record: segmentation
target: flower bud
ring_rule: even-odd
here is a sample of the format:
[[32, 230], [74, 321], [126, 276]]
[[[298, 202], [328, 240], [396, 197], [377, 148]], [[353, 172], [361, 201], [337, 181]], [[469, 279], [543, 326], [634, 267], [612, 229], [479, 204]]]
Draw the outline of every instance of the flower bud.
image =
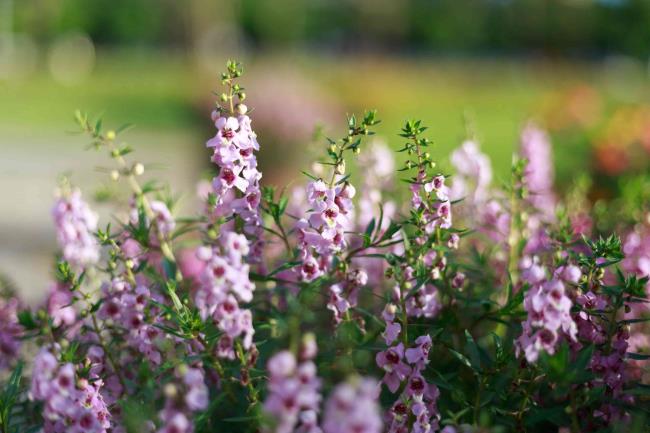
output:
[[452, 287], [457, 289], [461, 289], [464, 284], [465, 279], [465, 275], [461, 272], [459, 272], [453, 277], [452, 282]]
[[237, 113], [241, 115], [245, 115], [247, 113], [248, 109], [246, 105], [241, 103], [237, 105], [236, 109]]
[[165, 385], [163, 392], [166, 397], [171, 399], [175, 397], [177, 393], [177, 389], [175, 385], [170, 383], [169, 383]]
[[335, 170], [336, 174], [340, 175], [344, 175], [346, 170], [346, 165], [344, 160], [342, 160], [338, 165], [337, 163], [336, 168]]
[[303, 337], [301, 344], [300, 352], [300, 356], [301, 360], [309, 360], [313, 359], [316, 355], [318, 349], [315, 335], [312, 333], [306, 333]]
[[228, 100], [228, 95], [224, 93], [223, 92], [220, 96], [221, 101], [223, 102], [227, 102]]
[[111, 141], [115, 140], [116, 136], [116, 135], [115, 131], [111, 130], [106, 133], [106, 139], [110, 141]]
[[181, 377], [187, 374], [188, 370], [189, 370], [187, 365], [183, 364], [182, 364], [177, 367], [177, 374], [180, 378]]
[[144, 170], [144, 165], [140, 163], [136, 163], [133, 167], [133, 173], [137, 176], [139, 176], [143, 174], [145, 169]]
[[119, 179], [120, 175], [118, 170], [111, 170], [110, 174], [111, 180], [116, 181]]

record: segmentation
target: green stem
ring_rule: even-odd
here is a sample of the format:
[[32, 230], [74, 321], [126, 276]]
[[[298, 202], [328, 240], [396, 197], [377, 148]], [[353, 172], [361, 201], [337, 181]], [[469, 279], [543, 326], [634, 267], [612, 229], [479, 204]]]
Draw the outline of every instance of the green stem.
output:
[[571, 410], [571, 433], [581, 433], [580, 424], [577, 415], [577, 406], [573, 389], [571, 389], [569, 393]]
[[[128, 173], [127, 180], [131, 188], [137, 197], [141, 199], [146, 216], [152, 221], [154, 220], [155, 216], [153, 212], [149, 201], [138, 182], [133, 172], [129, 167], [125, 159], [116, 148], [113, 141], [106, 138], [102, 137], [102, 141], [106, 144], [111, 154], [125, 173]], [[159, 244], [160, 250], [165, 258], [175, 265], [177, 263], [172, 249], [167, 240], [160, 231], [156, 229], [155, 231]], [[176, 274], [175, 276], [177, 281], [182, 281], [183, 277], [179, 267], [176, 265]]]
[[96, 317], [94, 313], [90, 313], [94, 329], [99, 341], [99, 343], [107, 357], [110, 363], [112, 368], [124, 390], [125, 394], [127, 390], [125, 378], [121, 375], [121, 370], [118, 366], [113, 356], [113, 353], [109, 349], [100, 331]]

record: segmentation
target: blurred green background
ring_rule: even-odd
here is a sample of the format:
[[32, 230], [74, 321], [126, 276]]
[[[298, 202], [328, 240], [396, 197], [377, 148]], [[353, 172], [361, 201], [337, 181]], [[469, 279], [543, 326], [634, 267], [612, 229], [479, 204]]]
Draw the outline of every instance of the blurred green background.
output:
[[[532, 118], [550, 130], [554, 142], [558, 186], [566, 189], [580, 172], [612, 180], [624, 172], [646, 170], [650, 143], [650, 4], [648, 0], [199, 0], [0, 0], [0, 189], [6, 210], [0, 214], [0, 270], [11, 271], [16, 281], [34, 300], [45, 287], [51, 252], [56, 249], [49, 211], [58, 174], [65, 173], [89, 195], [112, 188], [104, 171], [111, 161], [102, 154], [84, 150], [85, 138], [68, 133], [76, 128], [72, 120], [75, 108], [102, 115], [106, 126], [135, 123], [127, 138], [152, 176], [165, 177], [182, 196], [181, 206], [184, 212], [194, 213], [196, 183], [211, 168], [203, 145], [213, 132], [209, 115], [220, 72], [227, 57], [244, 61], [248, 103], [263, 148], [261, 158], [266, 181], [285, 186], [300, 179], [298, 168], [305, 168], [321, 147], [311, 139], [317, 127], [334, 136], [344, 127], [344, 114], [375, 107], [383, 121], [377, 132], [395, 148], [401, 144], [396, 132], [407, 117], [421, 117], [435, 143], [433, 153], [446, 168], [448, 153], [470, 134], [476, 135], [484, 151], [492, 157], [497, 178], [505, 178], [522, 123]], [[106, 221], [112, 214], [112, 209], [98, 205]]]

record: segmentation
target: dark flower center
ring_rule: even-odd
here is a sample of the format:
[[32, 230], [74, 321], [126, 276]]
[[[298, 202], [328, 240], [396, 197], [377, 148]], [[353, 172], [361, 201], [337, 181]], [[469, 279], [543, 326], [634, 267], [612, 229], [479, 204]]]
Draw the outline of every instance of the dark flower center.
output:
[[386, 358], [388, 362], [392, 364], [396, 364], [398, 363], [400, 359], [399, 355], [392, 350], [389, 350], [386, 355]]
[[229, 168], [224, 168], [222, 174], [222, 178], [229, 184], [233, 183], [235, 180], [235, 176], [232, 170], [228, 169]]

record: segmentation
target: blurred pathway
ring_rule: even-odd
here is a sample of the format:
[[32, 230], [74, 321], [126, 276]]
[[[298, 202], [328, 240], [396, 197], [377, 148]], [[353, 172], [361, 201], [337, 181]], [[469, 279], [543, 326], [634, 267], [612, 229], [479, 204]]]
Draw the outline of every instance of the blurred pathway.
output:
[[[112, 219], [110, 205], [98, 205], [92, 201], [96, 189], [109, 182], [107, 173], [98, 172], [98, 167], [111, 167], [112, 162], [105, 151], [84, 150], [87, 141], [85, 137], [57, 132], [49, 134], [40, 131], [36, 133], [14, 134], [0, 134], [0, 195], [2, 202], [0, 217], [0, 272], [6, 274], [16, 284], [24, 298], [32, 304], [41, 300], [51, 278], [53, 255], [56, 249], [56, 240], [50, 213], [58, 177], [67, 172], [74, 184], [83, 189], [84, 196], [100, 214], [100, 225], [104, 225]], [[181, 208], [189, 214], [194, 214], [196, 182], [200, 176], [202, 168], [199, 160], [201, 153], [195, 150], [203, 148], [202, 140], [185, 131], [163, 132], [138, 131], [126, 134], [136, 151], [128, 157], [157, 167], [146, 174], [164, 180], [172, 186], [175, 194], [182, 193]]]

